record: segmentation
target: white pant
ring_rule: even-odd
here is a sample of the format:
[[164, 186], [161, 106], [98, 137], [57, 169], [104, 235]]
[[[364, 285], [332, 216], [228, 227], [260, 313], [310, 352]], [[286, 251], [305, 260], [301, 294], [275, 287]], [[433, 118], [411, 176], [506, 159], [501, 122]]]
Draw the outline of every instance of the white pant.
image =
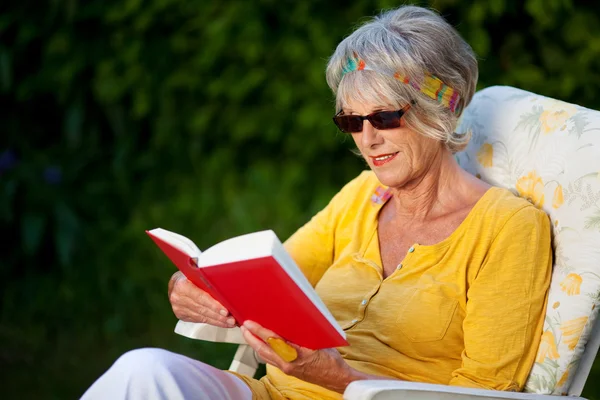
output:
[[130, 351], [124, 354], [87, 390], [82, 399], [86, 400], [109, 399], [113, 400], [154, 399], [163, 399], [252, 400], [252, 393], [248, 386], [240, 379], [234, 375], [220, 370], [199, 361], [161, 349], [153, 348], [144, 348]]

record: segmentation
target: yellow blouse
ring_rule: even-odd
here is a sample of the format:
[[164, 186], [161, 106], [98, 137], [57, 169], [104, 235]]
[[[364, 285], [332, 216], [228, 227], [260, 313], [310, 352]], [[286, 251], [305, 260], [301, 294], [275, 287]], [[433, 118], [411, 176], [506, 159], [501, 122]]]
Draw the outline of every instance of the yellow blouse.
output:
[[[285, 244], [287, 249], [346, 333], [350, 346], [338, 349], [345, 360], [355, 369], [371, 374], [404, 380], [501, 390], [521, 390], [534, 361], [541, 334], [551, 274], [551, 252], [549, 220], [545, 213], [505, 189], [491, 188], [481, 198], [458, 228], [446, 239], [434, 245], [413, 245], [395, 272], [383, 280], [377, 228], [378, 213], [388, 197], [373, 172], [363, 172], [336, 195], [327, 207], [293, 235]], [[258, 399], [341, 399], [342, 395], [289, 376], [269, 364], [266, 376], [259, 380], [244, 378]]]

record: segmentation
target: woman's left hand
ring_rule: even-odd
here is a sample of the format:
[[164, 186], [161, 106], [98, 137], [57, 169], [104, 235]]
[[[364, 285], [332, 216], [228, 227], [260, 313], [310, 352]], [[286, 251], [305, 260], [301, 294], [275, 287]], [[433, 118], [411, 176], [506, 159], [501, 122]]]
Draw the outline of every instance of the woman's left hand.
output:
[[257, 353], [264, 361], [278, 368], [284, 373], [337, 392], [342, 393], [348, 384], [352, 381], [356, 371], [347, 364], [336, 349], [312, 350], [287, 342], [291, 346], [296, 349], [298, 356], [294, 361], [288, 362], [284, 361], [266, 342], [268, 338], [281, 338], [276, 334], [252, 321], [246, 321], [241, 328], [245, 340]]

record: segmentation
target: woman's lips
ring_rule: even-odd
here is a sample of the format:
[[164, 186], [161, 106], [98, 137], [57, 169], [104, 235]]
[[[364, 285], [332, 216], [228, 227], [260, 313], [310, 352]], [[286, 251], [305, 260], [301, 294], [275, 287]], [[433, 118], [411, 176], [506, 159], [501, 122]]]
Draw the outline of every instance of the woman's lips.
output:
[[391, 153], [378, 155], [376, 156], [370, 157], [374, 165], [377, 167], [381, 166], [389, 162], [395, 158], [397, 156], [398, 152], [394, 152], [396, 153]]

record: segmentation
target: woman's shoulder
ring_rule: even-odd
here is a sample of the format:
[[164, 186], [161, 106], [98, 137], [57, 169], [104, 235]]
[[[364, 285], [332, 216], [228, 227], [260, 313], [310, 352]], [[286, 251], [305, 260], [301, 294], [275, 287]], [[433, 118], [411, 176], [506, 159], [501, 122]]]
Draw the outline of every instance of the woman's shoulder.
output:
[[362, 209], [372, 202], [385, 201], [388, 194], [388, 188], [382, 185], [372, 171], [368, 170], [362, 172], [343, 187], [333, 198], [330, 203], [334, 210], [345, 213], [351, 210], [355, 213]]
[[479, 212], [489, 223], [492, 223], [500, 229], [510, 222], [509, 225], [517, 227], [527, 224], [544, 224], [549, 222], [549, 216], [543, 211], [524, 198], [520, 197], [511, 191], [507, 189], [499, 187], [490, 187], [482, 199]]
[[381, 184], [375, 174], [372, 170], [363, 170], [358, 176], [348, 183], [348, 185], [364, 186], [368, 186], [375, 187]]

